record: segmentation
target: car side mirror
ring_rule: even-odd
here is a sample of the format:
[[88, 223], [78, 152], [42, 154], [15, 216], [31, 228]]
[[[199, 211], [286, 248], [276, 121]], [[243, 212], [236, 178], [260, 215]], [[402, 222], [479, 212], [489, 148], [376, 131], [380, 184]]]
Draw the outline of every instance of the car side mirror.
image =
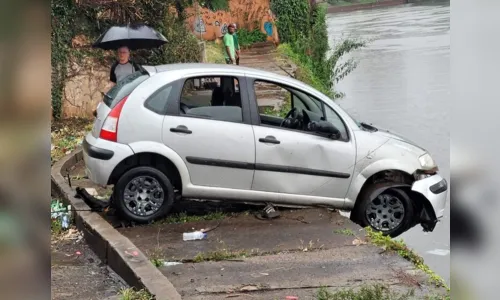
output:
[[324, 135], [332, 139], [339, 139], [341, 136], [340, 131], [331, 123], [327, 121], [317, 121], [319, 122], [312, 121], [314, 122], [310, 122], [309, 126], [308, 126], [310, 130], [319, 134]]

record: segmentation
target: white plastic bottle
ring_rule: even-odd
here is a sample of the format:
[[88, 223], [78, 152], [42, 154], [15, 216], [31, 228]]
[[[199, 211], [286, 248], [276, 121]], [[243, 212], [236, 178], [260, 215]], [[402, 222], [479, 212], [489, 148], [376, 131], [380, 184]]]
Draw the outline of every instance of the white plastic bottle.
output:
[[203, 231], [194, 231], [196, 232], [183, 233], [183, 239], [184, 241], [197, 240], [205, 239], [207, 236], [207, 234], [202, 232]]

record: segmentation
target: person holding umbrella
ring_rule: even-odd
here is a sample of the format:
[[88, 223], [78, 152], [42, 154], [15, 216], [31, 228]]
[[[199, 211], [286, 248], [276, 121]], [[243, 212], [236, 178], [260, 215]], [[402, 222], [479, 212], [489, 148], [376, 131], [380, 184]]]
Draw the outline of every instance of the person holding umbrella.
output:
[[[117, 50], [118, 59], [112, 66], [110, 72], [110, 81], [115, 84], [127, 76], [143, 68], [130, 60], [130, 50], [145, 49], [151, 49], [159, 47], [167, 43], [166, 39], [161, 33], [150, 27], [143, 24], [128, 24], [130, 25], [118, 26], [114, 26], [110, 28], [105, 32], [93, 43], [92, 47], [107, 50]], [[94, 110], [94, 116], [97, 116], [97, 110]]]
[[123, 46], [117, 49], [117, 53], [118, 59], [112, 66], [110, 72], [110, 81], [115, 84], [119, 81], [127, 76], [141, 69], [139, 65], [134, 62], [130, 60], [130, 51], [127, 46]]

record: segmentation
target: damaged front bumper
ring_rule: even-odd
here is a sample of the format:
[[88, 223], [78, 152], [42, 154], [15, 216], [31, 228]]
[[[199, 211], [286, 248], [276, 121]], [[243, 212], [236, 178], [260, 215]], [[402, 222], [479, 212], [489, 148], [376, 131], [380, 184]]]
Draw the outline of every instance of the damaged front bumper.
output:
[[415, 181], [412, 186], [411, 190], [420, 194], [428, 200], [428, 203], [425, 203], [420, 215], [420, 223], [425, 231], [433, 231], [439, 219], [443, 217], [444, 211], [445, 209], [448, 191], [448, 185], [446, 179], [437, 174]]

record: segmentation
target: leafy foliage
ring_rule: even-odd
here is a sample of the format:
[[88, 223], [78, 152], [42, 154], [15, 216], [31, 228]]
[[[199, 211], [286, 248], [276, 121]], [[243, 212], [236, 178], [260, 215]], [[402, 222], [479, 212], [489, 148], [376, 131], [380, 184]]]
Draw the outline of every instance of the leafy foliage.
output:
[[382, 247], [386, 251], [392, 251], [398, 253], [402, 257], [411, 262], [416, 268], [421, 270], [427, 274], [430, 278], [430, 282], [439, 287], [445, 287], [448, 291], [450, 290], [445, 281], [438, 275], [433, 272], [424, 262], [423, 258], [417, 254], [406, 245], [402, 239], [398, 240], [394, 240], [380, 232], [376, 232], [369, 227], [365, 228], [368, 240], [375, 245]]
[[[333, 49], [333, 54], [328, 57], [327, 55], [330, 50], [328, 42], [328, 37], [326, 21], [326, 7], [314, 4], [310, 4], [307, 0], [286, 1], [276, 0], [272, 0], [271, 5], [273, 10], [276, 14], [278, 19], [277, 25], [281, 40], [286, 42], [286, 45], [281, 45], [281, 54], [286, 56], [292, 60], [298, 66], [296, 78], [305, 82], [311, 85], [325, 94], [332, 97], [337, 98], [343, 95], [339, 93], [333, 92], [334, 84], [343, 78], [356, 68], [357, 64], [354, 59], [350, 59], [340, 64], [341, 59], [345, 54], [365, 46], [367, 42], [349, 39], [344, 40]], [[297, 18], [297, 11], [301, 11], [302, 17]], [[291, 25], [296, 23], [299, 22], [295, 28]]]
[[298, 33], [307, 33], [310, 29], [310, 22], [309, 18], [310, 12], [309, 4], [307, 0], [271, 0], [271, 10], [277, 15], [277, 20], [276, 24], [278, 29], [278, 33], [281, 41], [287, 43], [295, 41], [295, 38]]
[[64, 84], [67, 77], [70, 58], [80, 59], [90, 56], [101, 59], [102, 63], [107, 62], [104, 51], [97, 49], [78, 49], [72, 48], [72, 39], [78, 35], [83, 35], [93, 41], [105, 30], [113, 25], [134, 24], [143, 24], [151, 26], [163, 34], [169, 42], [164, 46], [158, 49], [146, 51], [138, 51], [133, 54], [135, 60], [140, 63], [147, 64], [163, 64], [179, 62], [196, 62], [201, 60], [200, 49], [197, 39], [186, 27], [183, 22], [187, 16], [182, 12], [171, 14], [170, 7], [181, 7], [190, 1], [178, 0], [99, 0], [95, 1], [85, 0], [76, 1], [70, 0], [53, 0], [51, 4], [52, 28], [51, 43], [52, 49], [51, 53], [52, 73], [52, 99], [53, 115], [56, 119], [60, 117], [61, 111]]
[[266, 34], [262, 32], [258, 29], [251, 30], [251, 31], [244, 28], [237, 30], [238, 40], [241, 47], [246, 47], [258, 42], [265, 42], [267, 37]]

